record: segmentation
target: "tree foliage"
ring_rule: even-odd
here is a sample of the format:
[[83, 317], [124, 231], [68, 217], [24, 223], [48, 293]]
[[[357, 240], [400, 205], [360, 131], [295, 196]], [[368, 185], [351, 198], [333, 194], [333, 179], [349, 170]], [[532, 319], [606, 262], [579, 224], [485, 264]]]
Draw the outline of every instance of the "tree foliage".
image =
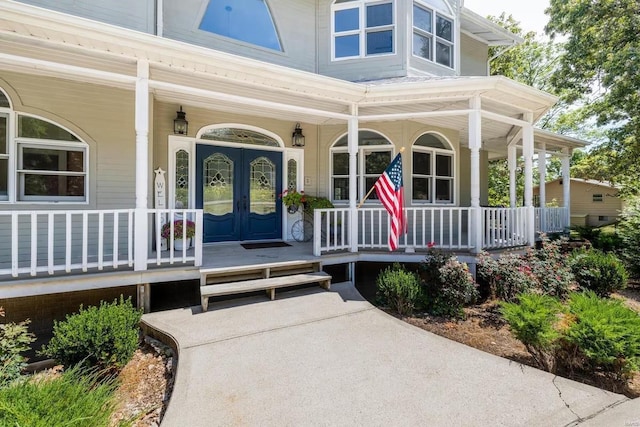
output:
[[607, 139], [604, 146], [613, 157], [605, 159], [614, 177], [631, 193], [638, 193], [637, 183], [640, 179], [640, 165], [636, 160], [640, 154], [640, 75], [637, 71], [640, 67], [640, 3], [636, 0], [551, 0], [546, 13], [551, 17], [546, 30], [553, 37], [559, 35], [567, 36], [563, 52], [559, 59], [558, 67], [550, 80], [553, 86], [562, 88], [568, 102], [576, 101], [587, 94], [590, 100], [585, 106], [584, 115], [595, 118], [597, 125], [605, 127]]

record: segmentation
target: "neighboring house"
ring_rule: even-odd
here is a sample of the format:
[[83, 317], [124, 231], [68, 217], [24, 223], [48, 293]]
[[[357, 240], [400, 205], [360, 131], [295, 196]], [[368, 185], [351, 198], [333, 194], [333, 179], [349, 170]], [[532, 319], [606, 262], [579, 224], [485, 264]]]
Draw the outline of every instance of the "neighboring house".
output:
[[[228, 0], [224, 2], [201, 0], [32, 0], [18, 1], [0, 0], [0, 233], [5, 244], [0, 250], [0, 305], [8, 298], [127, 286], [148, 293], [150, 283], [197, 279], [201, 265], [213, 267], [230, 248], [224, 242], [290, 240], [292, 223], [300, 219], [300, 213], [288, 214], [277, 195], [288, 188], [331, 199], [337, 208], [326, 214], [316, 213], [314, 240], [298, 256], [317, 256], [325, 264], [351, 264], [365, 260], [416, 260], [410, 255], [434, 242], [442, 249], [468, 253], [468, 261], [480, 250], [530, 245], [535, 242], [536, 216], [533, 206], [533, 154], [559, 156], [567, 173], [572, 150], [585, 143], [534, 128], [536, 121], [556, 103], [556, 97], [506, 78], [488, 76], [488, 47], [507, 48], [522, 41], [518, 37], [464, 7], [463, 1], [431, 0]], [[409, 231], [394, 254], [387, 253], [388, 216], [373, 195], [360, 209], [357, 205], [394, 155], [404, 149], [404, 180]], [[510, 208], [483, 208], [487, 203], [487, 166], [490, 158], [509, 157], [512, 201]], [[193, 249], [160, 251], [162, 223], [189, 218], [197, 223]], [[525, 158], [525, 207], [515, 204], [516, 157]], [[553, 210], [559, 228], [568, 224], [564, 207]], [[154, 170], [167, 172], [156, 184]]]
[[[570, 217], [572, 226], [600, 226], [617, 222], [623, 207], [623, 201], [620, 197], [618, 188], [610, 182], [575, 178], [570, 178]], [[560, 178], [546, 183], [546, 197], [547, 203], [551, 202], [557, 205], [564, 205], [562, 185], [564, 179]], [[534, 187], [534, 202], [539, 206], [540, 187]]]

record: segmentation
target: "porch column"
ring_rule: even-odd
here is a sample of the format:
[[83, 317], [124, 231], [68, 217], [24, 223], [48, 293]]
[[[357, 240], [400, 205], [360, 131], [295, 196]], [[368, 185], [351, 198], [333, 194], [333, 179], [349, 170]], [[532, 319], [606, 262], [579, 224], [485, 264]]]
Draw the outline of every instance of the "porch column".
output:
[[358, 114], [358, 106], [353, 104], [351, 110], [352, 115], [348, 122], [348, 142], [349, 164], [349, 198], [350, 220], [349, 234], [350, 238], [350, 252], [358, 252], [358, 222], [357, 201], [358, 197], [357, 188], [357, 164], [359, 131]]
[[546, 220], [546, 153], [546, 144], [541, 142], [541, 148], [538, 154], [539, 187], [539, 197], [540, 217], [540, 231], [545, 232], [547, 231]]
[[533, 115], [532, 113], [526, 113], [524, 119], [529, 123], [523, 126], [523, 150], [525, 179], [524, 186], [524, 205], [526, 209], [527, 227], [527, 240], [530, 246], [535, 245], [535, 213], [533, 205], [533, 156], [534, 150]]
[[565, 209], [566, 215], [565, 221], [566, 221], [565, 225], [568, 229], [571, 225], [571, 211], [570, 207], [571, 205], [570, 182], [570, 166], [571, 154], [572, 154], [570, 149], [563, 149], [563, 156], [561, 159], [562, 166], [563, 200], [563, 205]]
[[517, 162], [517, 148], [515, 144], [508, 146], [508, 159], [509, 181], [509, 191], [510, 207], [514, 209], [517, 205], [517, 180], [516, 176]]
[[136, 197], [135, 216], [134, 266], [135, 271], [147, 270], [148, 244], [148, 179], [149, 169], [148, 165], [149, 129], [149, 62], [141, 58], [137, 64], [137, 75], [135, 95], [135, 120], [136, 142], [136, 179], [135, 193]]
[[483, 231], [484, 227], [482, 214], [482, 210], [480, 206], [480, 150], [482, 142], [481, 115], [481, 100], [479, 96], [475, 96], [470, 100], [469, 127], [469, 148], [471, 152], [470, 157], [470, 178], [471, 182], [470, 195], [471, 195], [470, 228], [469, 233], [473, 247], [472, 253], [481, 253], [483, 244]]

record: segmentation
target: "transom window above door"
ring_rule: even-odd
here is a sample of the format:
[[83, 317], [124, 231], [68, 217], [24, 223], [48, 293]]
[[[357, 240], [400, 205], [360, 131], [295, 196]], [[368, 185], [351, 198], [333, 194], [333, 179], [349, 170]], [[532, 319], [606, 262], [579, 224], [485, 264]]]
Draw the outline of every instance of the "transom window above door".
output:
[[413, 2], [413, 55], [426, 60], [431, 61], [449, 68], [454, 68], [454, 46], [455, 42], [454, 31], [454, 19], [451, 9], [445, 0], [422, 0]]
[[332, 6], [332, 58], [336, 60], [341, 59], [365, 57], [386, 54], [393, 54], [395, 50], [395, 13], [393, 1], [355, 0], [336, 0]]
[[[359, 145], [357, 161], [357, 196], [359, 201], [371, 189], [377, 180], [391, 162], [394, 152], [394, 147], [388, 139], [376, 132], [363, 130], [359, 132]], [[337, 202], [349, 200], [349, 156], [347, 144], [349, 136], [345, 135], [336, 142], [331, 149], [331, 198]], [[377, 199], [377, 194], [373, 191], [367, 200], [373, 201]]]

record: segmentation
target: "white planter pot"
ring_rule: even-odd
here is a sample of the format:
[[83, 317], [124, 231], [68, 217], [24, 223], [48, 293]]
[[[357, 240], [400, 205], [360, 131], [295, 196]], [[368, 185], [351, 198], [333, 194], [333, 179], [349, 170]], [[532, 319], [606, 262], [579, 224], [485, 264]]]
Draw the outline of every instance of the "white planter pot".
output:
[[[174, 250], [179, 251], [183, 250], [183, 249], [185, 245], [185, 241], [182, 239], [174, 239]], [[191, 244], [191, 238], [187, 238], [189, 239], [186, 239], [186, 249], [190, 248]]]

